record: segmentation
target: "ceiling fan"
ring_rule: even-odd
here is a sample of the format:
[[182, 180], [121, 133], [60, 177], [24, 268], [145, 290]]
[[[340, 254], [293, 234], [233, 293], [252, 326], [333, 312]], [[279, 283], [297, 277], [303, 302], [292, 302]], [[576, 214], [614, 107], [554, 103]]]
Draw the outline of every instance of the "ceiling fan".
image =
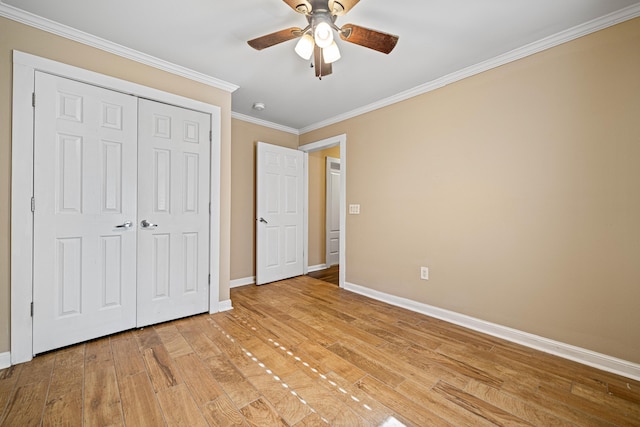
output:
[[393, 35], [351, 24], [346, 24], [341, 27], [336, 26], [335, 22], [338, 17], [347, 14], [360, 0], [282, 0], [298, 13], [305, 15], [308, 25], [304, 28], [293, 27], [285, 29], [247, 41], [252, 48], [259, 50], [293, 39], [300, 38], [296, 46], [295, 50], [298, 55], [307, 60], [313, 56], [313, 64], [316, 77], [321, 78], [332, 73], [332, 63], [340, 59], [340, 52], [332, 33], [337, 32], [342, 40], [372, 49], [387, 54], [393, 50], [400, 37]]

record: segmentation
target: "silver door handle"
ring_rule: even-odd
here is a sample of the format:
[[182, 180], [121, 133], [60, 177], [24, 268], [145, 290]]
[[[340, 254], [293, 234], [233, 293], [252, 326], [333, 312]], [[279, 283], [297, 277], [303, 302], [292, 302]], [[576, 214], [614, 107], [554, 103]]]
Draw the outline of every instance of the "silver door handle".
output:
[[145, 219], [143, 220], [142, 220], [140, 224], [142, 228], [155, 228], [159, 225], [151, 223]]
[[127, 221], [122, 224], [114, 226], [116, 227], [114, 228], [121, 228], [128, 229], [132, 227], [133, 225], [133, 223], [131, 221]]
[[268, 224], [268, 220], [267, 222], [264, 218], [260, 217], [259, 221], [263, 223]]

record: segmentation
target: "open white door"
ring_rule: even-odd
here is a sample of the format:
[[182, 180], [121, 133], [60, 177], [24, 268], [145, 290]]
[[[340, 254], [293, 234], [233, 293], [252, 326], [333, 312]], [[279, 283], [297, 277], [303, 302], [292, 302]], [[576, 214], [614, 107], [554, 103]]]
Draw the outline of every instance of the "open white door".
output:
[[257, 245], [256, 284], [259, 285], [303, 274], [303, 226], [304, 222], [303, 201], [303, 152], [265, 143], [257, 142], [257, 155], [256, 190], [257, 194], [256, 209], [256, 235]]
[[136, 318], [136, 179], [137, 99], [131, 96], [36, 71], [35, 90], [34, 204], [33, 317], [33, 354], [39, 353], [134, 327]]
[[211, 116], [207, 114], [140, 98], [139, 111], [139, 154], [140, 162], [138, 176], [138, 283], [137, 326], [147, 325], [209, 311], [209, 173]]
[[328, 267], [339, 264], [340, 252], [340, 160], [332, 157], [326, 157], [326, 266]]

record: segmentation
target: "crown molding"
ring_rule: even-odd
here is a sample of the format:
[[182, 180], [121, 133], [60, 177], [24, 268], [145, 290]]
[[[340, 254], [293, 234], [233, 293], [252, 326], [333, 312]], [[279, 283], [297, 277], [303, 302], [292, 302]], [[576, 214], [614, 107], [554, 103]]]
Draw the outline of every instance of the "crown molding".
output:
[[[540, 52], [617, 24], [640, 16], [640, 3], [587, 22], [482, 62], [415, 87], [384, 99], [299, 129], [293, 128], [233, 112], [232, 117], [237, 119], [297, 135], [306, 133], [415, 97], [461, 80]], [[140, 52], [38, 16], [6, 4], [0, 0], [0, 16], [112, 53], [125, 58], [229, 92], [234, 92], [239, 86]]]
[[47, 19], [6, 4], [0, 0], [0, 16], [10, 19], [53, 34], [123, 57], [158, 69], [232, 93], [239, 88], [239, 86], [213, 77], [205, 74], [155, 57], [92, 35], [70, 27]]
[[243, 121], [266, 127], [296, 135], [301, 135], [298, 129], [293, 128], [282, 125], [253, 117], [243, 114], [235, 112], [232, 112], [232, 118]]
[[515, 61], [612, 26], [640, 16], [640, 3], [619, 10], [542, 39], [487, 60], [452, 73], [392, 96], [345, 113], [299, 129], [299, 135], [315, 130], [379, 109], [440, 88], [450, 84]]

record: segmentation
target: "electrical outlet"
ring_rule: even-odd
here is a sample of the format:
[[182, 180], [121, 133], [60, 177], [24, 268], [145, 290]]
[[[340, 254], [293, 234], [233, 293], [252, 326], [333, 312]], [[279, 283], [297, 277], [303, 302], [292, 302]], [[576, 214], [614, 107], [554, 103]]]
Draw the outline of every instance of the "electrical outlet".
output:
[[420, 276], [421, 280], [429, 280], [429, 271], [428, 267], [424, 267], [423, 265], [420, 270]]

